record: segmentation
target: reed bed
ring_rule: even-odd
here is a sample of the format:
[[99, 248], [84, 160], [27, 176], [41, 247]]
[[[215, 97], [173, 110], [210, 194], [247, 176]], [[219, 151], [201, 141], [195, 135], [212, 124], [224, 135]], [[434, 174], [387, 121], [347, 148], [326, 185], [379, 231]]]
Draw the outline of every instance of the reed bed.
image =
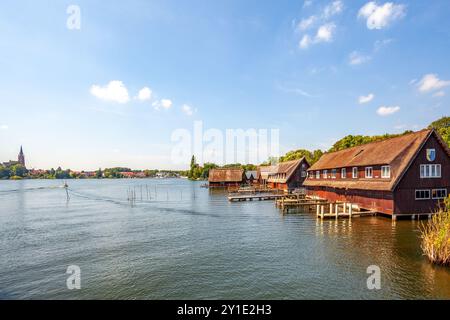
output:
[[444, 206], [434, 215], [431, 220], [421, 225], [421, 246], [424, 253], [432, 263], [442, 265], [450, 266], [450, 196], [444, 202]]

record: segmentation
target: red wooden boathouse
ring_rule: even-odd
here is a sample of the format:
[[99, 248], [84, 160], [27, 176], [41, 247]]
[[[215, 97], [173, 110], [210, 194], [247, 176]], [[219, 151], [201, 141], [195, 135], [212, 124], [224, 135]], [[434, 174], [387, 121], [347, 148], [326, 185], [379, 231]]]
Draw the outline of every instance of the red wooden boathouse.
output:
[[302, 159], [282, 162], [274, 166], [270, 166], [271, 171], [267, 172], [267, 185], [269, 188], [281, 190], [288, 191], [301, 187], [307, 175], [307, 171], [309, 167], [307, 160], [303, 157]]
[[226, 168], [222, 169], [211, 169], [209, 172], [209, 176], [208, 180], [209, 184], [209, 187], [232, 187], [230, 186], [238, 187], [243, 183], [244, 179], [244, 170], [237, 168]]
[[304, 183], [308, 194], [331, 201], [339, 201], [350, 202], [357, 205], [361, 208], [382, 213], [393, 217], [433, 213], [448, 193], [450, 186], [450, 152], [448, 147], [436, 131], [432, 130], [424, 130], [377, 142], [371, 143], [331, 153], [324, 154], [319, 161], [308, 170], [308, 177]]

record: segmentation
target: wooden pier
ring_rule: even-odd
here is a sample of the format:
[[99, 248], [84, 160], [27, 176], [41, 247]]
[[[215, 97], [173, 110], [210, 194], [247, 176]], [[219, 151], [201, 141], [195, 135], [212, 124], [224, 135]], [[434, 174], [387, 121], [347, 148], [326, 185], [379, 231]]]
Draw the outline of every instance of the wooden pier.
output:
[[280, 208], [283, 214], [288, 214], [293, 211], [296, 212], [309, 212], [314, 213], [315, 211], [317, 217], [323, 219], [336, 218], [347, 218], [369, 216], [373, 216], [378, 214], [379, 212], [363, 210], [351, 203], [343, 202], [330, 202], [324, 199], [310, 198], [312, 197], [291, 195], [275, 199], [276, 206]]
[[315, 213], [317, 217], [321, 219], [340, 218], [347, 218], [369, 216], [374, 216], [379, 213], [375, 211], [366, 211], [359, 208], [354, 204], [347, 202], [329, 202], [328, 200], [309, 197], [303, 194], [294, 194], [264, 193], [250, 193], [240, 192], [242, 193], [229, 194], [228, 199], [231, 202], [254, 201], [263, 201], [274, 200], [276, 207], [280, 208], [283, 214], [287, 214], [295, 212], [310, 213]]
[[238, 193], [239, 194], [252, 194], [265, 193], [276, 194], [285, 195], [285, 192], [281, 190], [273, 189], [268, 188], [263, 186], [243, 186], [239, 187], [229, 187], [227, 188], [229, 193], [232, 194]]
[[239, 195], [241, 194], [235, 195], [229, 195], [227, 199], [231, 202], [252, 201], [260, 201], [275, 200], [285, 196], [282, 194], [265, 194], [261, 193], [259, 194], [251, 194]]

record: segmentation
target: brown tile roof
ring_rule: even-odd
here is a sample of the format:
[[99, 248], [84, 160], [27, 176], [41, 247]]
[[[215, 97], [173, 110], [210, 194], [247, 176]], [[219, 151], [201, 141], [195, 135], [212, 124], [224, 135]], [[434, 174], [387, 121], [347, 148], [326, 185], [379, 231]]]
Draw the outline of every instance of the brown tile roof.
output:
[[243, 179], [244, 170], [243, 169], [235, 168], [228, 168], [226, 169], [211, 169], [209, 172], [209, 177], [208, 181], [211, 182], [241, 182]]
[[267, 180], [269, 176], [270, 173], [276, 172], [277, 168], [277, 166], [276, 165], [273, 165], [269, 166], [259, 166], [257, 169], [257, 173], [258, 179], [260, 178], [264, 180]]
[[320, 160], [310, 167], [308, 171], [313, 171], [327, 169], [332, 169], [378, 165], [390, 165], [391, 169], [391, 178], [386, 180], [366, 179], [360, 179], [356, 180], [348, 179], [343, 180], [323, 179], [317, 180], [308, 178], [304, 183], [305, 186], [320, 186], [342, 188], [370, 190], [393, 190], [418, 151], [432, 133], [435, 133], [439, 140], [441, 138], [432, 130], [423, 130], [416, 132], [378, 142], [370, 143], [323, 155]]
[[[270, 173], [269, 172], [269, 177], [268, 181], [271, 182], [286, 183], [290, 178], [295, 171], [305, 158], [304, 157], [300, 159], [284, 162], [282, 162], [275, 166], [275, 170]], [[285, 177], [281, 179], [276, 179], [276, 174], [285, 174]]]

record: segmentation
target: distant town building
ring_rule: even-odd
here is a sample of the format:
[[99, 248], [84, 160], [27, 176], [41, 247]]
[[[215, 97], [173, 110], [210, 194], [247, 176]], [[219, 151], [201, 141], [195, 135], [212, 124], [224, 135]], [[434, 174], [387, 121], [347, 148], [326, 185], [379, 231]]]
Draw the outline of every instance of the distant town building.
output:
[[20, 151], [18, 157], [18, 161], [13, 161], [11, 160], [7, 162], [3, 162], [2, 164], [3, 166], [8, 168], [13, 166], [15, 165], [19, 165], [19, 164], [25, 167], [25, 158], [22, 147], [21, 145]]
[[18, 157], [18, 161], [21, 165], [25, 167], [25, 157], [24, 155], [22, 146], [21, 145], [20, 151]]

